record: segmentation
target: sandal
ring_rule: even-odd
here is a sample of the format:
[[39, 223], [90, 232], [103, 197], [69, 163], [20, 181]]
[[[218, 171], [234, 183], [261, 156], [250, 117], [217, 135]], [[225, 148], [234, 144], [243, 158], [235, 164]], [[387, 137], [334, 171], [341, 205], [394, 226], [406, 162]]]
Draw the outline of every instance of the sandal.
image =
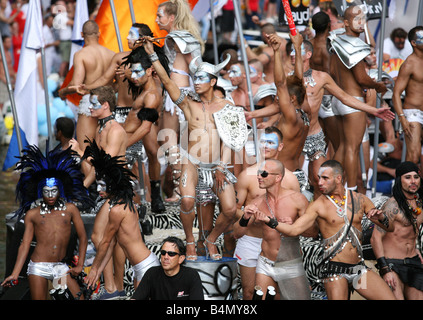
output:
[[216, 242], [212, 242], [208, 240], [208, 237], [204, 239], [207, 243], [205, 247], [206, 249], [207, 256], [211, 255], [210, 256], [211, 260], [216, 261], [222, 260], [222, 255], [220, 253], [210, 254], [209, 255], [208, 244], [212, 244], [212, 245], [216, 246], [216, 250], [217, 248], [217, 244]]
[[[198, 258], [197, 254], [193, 255], [186, 255], [186, 260], [189, 261], [196, 261]], [[188, 242], [187, 241], [186, 246], [190, 245], [194, 245], [195, 247], [195, 242]]]

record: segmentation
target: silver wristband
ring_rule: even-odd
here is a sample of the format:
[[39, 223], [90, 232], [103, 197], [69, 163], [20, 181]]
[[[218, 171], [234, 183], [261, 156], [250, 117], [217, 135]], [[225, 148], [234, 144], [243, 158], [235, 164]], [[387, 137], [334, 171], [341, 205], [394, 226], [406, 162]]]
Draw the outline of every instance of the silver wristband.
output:
[[152, 62], [152, 63], [158, 60], [159, 60], [158, 56], [156, 52], [153, 53], [148, 55], [150, 62]]

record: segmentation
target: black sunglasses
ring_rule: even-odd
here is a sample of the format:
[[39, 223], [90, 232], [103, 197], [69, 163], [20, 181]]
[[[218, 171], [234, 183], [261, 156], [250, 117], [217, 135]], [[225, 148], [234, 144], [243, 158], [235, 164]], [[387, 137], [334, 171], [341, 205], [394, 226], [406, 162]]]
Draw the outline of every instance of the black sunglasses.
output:
[[171, 257], [173, 257], [177, 255], [180, 255], [180, 253], [172, 251], [161, 250], [160, 253], [163, 257], [164, 256], [167, 254]]
[[264, 178], [268, 177], [269, 174], [274, 175], [279, 175], [279, 173], [270, 173], [264, 170], [258, 170], [257, 173], [257, 175], [259, 175]]

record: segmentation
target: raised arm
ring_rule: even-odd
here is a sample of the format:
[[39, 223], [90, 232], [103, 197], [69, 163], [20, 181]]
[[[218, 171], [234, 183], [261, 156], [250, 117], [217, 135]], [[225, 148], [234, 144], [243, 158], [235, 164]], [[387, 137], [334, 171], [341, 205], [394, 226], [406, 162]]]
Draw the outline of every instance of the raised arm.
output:
[[173, 102], [178, 101], [178, 106], [183, 110], [187, 106], [188, 102], [186, 96], [180, 104], [178, 100], [181, 95], [181, 91], [175, 82], [171, 80], [166, 71], [160, 62], [158, 58], [154, 57], [155, 51], [154, 52], [153, 42], [154, 42], [153, 38], [147, 36], [144, 37], [145, 41], [144, 46], [146, 52], [149, 56], [157, 75], [160, 79], [164, 87], [168, 93]]

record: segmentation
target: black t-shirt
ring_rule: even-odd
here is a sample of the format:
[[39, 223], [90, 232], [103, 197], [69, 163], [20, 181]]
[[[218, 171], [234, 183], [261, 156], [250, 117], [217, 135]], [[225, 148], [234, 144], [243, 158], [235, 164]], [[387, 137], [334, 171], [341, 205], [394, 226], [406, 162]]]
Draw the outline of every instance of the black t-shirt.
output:
[[201, 279], [196, 269], [188, 267], [182, 265], [178, 274], [172, 277], [167, 276], [164, 272], [162, 266], [155, 266], [147, 270], [143, 277], [132, 298], [136, 300], [203, 300], [204, 298]]

